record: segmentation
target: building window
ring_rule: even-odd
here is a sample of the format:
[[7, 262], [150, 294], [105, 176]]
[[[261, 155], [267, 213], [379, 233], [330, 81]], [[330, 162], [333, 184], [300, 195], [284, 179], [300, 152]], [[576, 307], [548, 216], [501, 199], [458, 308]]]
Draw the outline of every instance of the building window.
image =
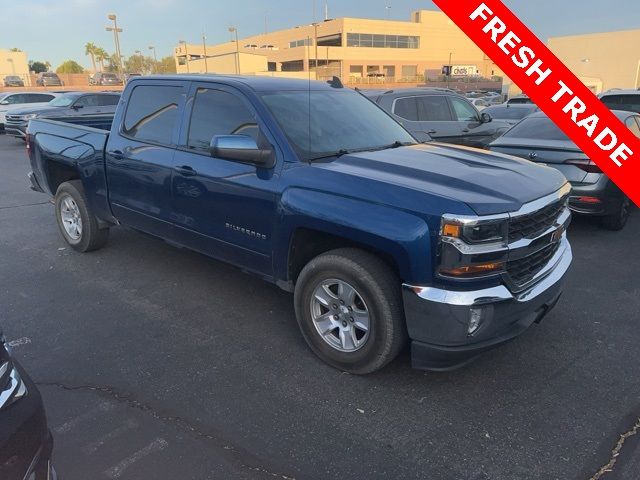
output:
[[342, 46], [342, 34], [335, 34], [327, 36], [319, 37], [318, 36], [317, 43], [318, 46], [338, 46], [338, 47]]
[[415, 65], [403, 65], [402, 68], [402, 77], [416, 77], [417, 75], [417, 66]]
[[298, 47], [311, 45], [311, 40], [309, 39], [302, 39], [304, 40], [299, 40], [290, 42], [289, 44], [289, 48], [294, 48]]
[[392, 35], [375, 34], [353, 33], [347, 33], [347, 46], [352, 47], [390, 48], [403, 48], [418, 49], [420, 45], [420, 36], [414, 36]]
[[277, 66], [276, 62], [268, 62], [268, 71], [277, 71]]

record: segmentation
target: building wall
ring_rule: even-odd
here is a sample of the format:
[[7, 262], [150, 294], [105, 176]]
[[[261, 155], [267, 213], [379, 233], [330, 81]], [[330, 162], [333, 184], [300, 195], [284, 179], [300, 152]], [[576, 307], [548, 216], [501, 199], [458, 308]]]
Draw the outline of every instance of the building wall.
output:
[[549, 38], [548, 47], [579, 77], [589, 86], [597, 92], [598, 85], [604, 91], [614, 88], [640, 88], [640, 29], [633, 30]]
[[[276, 71], [289, 70], [314, 71], [317, 57], [319, 73], [327, 76], [336, 75], [346, 78], [359, 75], [366, 77], [368, 73], [386, 73], [388, 77], [421, 76], [427, 70], [440, 71], [443, 65], [449, 64], [450, 55], [454, 65], [476, 65], [479, 75], [491, 76], [493, 70], [491, 61], [442, 12], [422, 10], [412, 13], [410, 21], [396, 21], [354, 18], [339, 18], [320, 23], [316, 26], [307, 25], [239, 39], [240, 51], [264, 56]], [[419, 37], [419, 48], [403, 48], [348, 46], [347, 37], [351, 33], [413, 37]], [[204, 56], [204, 45], [179, 45], [175, 50], [178, 73], [186, 73], [186, 66], [177, 60], [182, 56]], [[232, 41], [216, 45], [206, 45], [207, 56], [220, 55], [236, 52], [236, 43]], [[323, 46], [323, 37], [342, 35], [341, 45]], [[316, 35], [319, 40], [317, 49], [313, 42]], [[297, 41], [297, 45], [290, 44]]]
[[25, 85], [28, 85], [29, 79], [29, 70], [27, 58], [27, 54], [24, 52], [14, 52], [0, 48], [0, 83], [4, 82], [4, 77], [8, 75], [17, 75], [21, 77], [25, 83]]

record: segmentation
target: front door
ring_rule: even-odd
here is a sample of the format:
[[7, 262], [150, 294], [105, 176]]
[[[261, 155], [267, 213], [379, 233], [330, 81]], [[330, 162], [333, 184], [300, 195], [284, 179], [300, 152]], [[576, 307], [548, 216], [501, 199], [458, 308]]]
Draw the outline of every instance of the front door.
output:
[[427, 133], [433, 140], [446, 143], [460, 143], [461, 131], [460, 126], [454, 120], [445, 95], [422, 95], [397, 98], [393, 103], [393, 112], [407, 129], [419, 138], [421, 133]]
[[140, 84], [134, 87], [125, 101], [126, 111], [119, 110], [113, 125], [121, 125], [120, 131], [112, 131], [106, 145], [106, 163], [110, 201], [115, 217], [123, 223], [146, 232], [165, 238], [170, 238], [173, 230], [170, 218], [172, 196], [171, 181], [174, 165], [174, 155], [178, 137], [180, 120], [189, 82], [155, 83], [149, 80], [149, 84]]
[[189, 96], [190, 111], [186, 111], [180, 147], [176, 152], [175, 163], [176, 167], [172, 181], [173, 205], [171, 217], [175, 225], [177, 241], [191, 248], [257, 272], [271, 275], [272, 236], [276, 219], [276, 204], [277, 168], [259, 168], [254, 165], [212, 157], [209, 151], [210, 140], [216, 135], [247, 135], [253, 137], [259, 146], [272, 148], [275, 142], [270, 140], [248, 100], [240, 93], [229, 87], [208, 83], [194, 82]]

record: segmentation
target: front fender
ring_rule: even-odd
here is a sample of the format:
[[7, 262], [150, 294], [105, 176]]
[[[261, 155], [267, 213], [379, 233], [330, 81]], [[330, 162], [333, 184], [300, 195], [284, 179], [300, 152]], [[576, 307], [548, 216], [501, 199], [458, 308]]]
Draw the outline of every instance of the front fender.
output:
[[274, 260], [277, 276], [283, 279], [287, 277], [289, 241], [297, 228], [305, 228], [325, 232], [385, 253], [393, 258], [397, 266], [402, 281], [420, 284], [430, 281], [432, 276], [431, 243], [429, 228], [425, 220], [411, 213], [386, 206], [356, 199], [308, 189], [290, 188], [283, 193], [281, 203], [281, 226], [280, 237], [274, 244], [276, 248]]

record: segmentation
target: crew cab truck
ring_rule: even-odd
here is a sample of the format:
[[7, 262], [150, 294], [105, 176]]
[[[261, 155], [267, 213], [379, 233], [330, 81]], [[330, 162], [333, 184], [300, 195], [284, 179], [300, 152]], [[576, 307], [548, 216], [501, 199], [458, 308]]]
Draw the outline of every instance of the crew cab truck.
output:
[[485, 351], [512, 339], [543, 318], [557, 302], [573, 255], [565, 231], [571, 219], [566, 200], [571, 187], [558, 171], [520, 159], [470, 148], [419, 142], [382, 109], [356, 91], [344, 88], [337, 78], [329, 83], [255, 77], [185, 76], [134, 78], [128, 83], [116, 111], [110, 131], [46, 120], [31, 120], [26, 141], [32, 168], [30, 178], [34, 189], [54, 195], [56, 219], [66, 242], [81, 253], [104, 247], [111, 227], [121, 224], [233, 264], [292, 292], [297, 322], [309, 346], [324, 362], [358, 375], [377, 371], [393, 359], [410, 338], [414, 367], [441, 371], [462, 365]]

